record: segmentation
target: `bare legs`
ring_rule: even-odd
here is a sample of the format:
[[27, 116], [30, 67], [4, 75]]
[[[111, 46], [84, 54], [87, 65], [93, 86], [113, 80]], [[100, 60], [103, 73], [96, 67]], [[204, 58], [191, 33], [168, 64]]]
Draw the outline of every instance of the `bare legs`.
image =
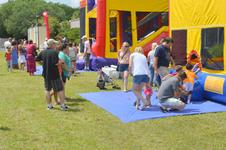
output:
[[24, 71], [25, 65], [25, 63], [20, 63], [20, 68], [23, 72]]
[[128, 79], [129, 75], [128, 71], [124, 71], [123, 73], [122, 71], [123, 83], [123, 91], [127, 91], [128, 89]]
[[45, 91], [46, 101], [48, 105], [51, 105], [51, 96], [50, 91]]
[[143, 87], [147, 84], [146, 83], [143, 83], [139, 84], [133, 84], [133, 91], [136, 97], [137, 97], [137, 98], [136, 106], [137, 110], [140, 104], [140, 100], [143, 102], [144, 106], [149, 106], [150, 104], [150, 100], [148, 103], [148, 100], [142, 96], [142, 91]]
[[64, 90], [57, 92], [58, 98], [59, 96], [60, 104], [63, 105], [64, 105], [65, 101], [65, 97]]
[[[65, 101], [65, 97], [64, 90], [57, 92], [53, 92], [54, 98], [57, 104], [60, 103], [62, 105], [64, 105]], [[46, 99], [46, 101], [48, 105], [52, 105], [51, 99], [51, 95], [50, 91], [45, 91]], [[58, 100], [59, 98], [59, 102]]]
[[[50, 94], [51, 97], [54, 96], [54, 99], [56, 104], [64, 104], [66, 96], [65, 97], [65, 83], [63, 83], [63, 87], [64, 89], [62, 90], [62, 94], [60, 90], [60, 92], [52, 91]], [[63, 103], [62, 103], [62, 99], [63, 99]], [[50, 101], [52, 101], [51, 99]]]

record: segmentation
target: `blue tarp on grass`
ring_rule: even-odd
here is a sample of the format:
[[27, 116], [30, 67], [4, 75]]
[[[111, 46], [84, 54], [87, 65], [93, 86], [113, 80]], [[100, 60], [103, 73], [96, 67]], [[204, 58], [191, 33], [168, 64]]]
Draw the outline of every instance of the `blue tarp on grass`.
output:
[[36, 66], [36, 73], [35, 71], [34, 75], [42, 75], [43, 70], [42, 66]]
[[[37, 76], [42, 75], [43, 70], [42, 66], [37, 66], [36, 68], [36, 72], [33, 74]], [[87, 72], [95, 72], [93, 71], [89, 70], [91, 71], [81, 70], [77, 70], [78, 73]]]
[[111, 92], [106, 92], [86, 93], [80, 94], [82, 97], [102, 108], [117, 117], [123, 122], [125, 123], [137, 121], [142, 120], [151, 119], [164, 118], [173, 116], [186, 115], [198, 114], [214, 112], [221, 112], [226, 111], [226, 106], [224, 105], [204, 100], [190, 104], [186, 105], [185, 109], [183, 111], [179, 112], [172, 112], [162, 113], [159, 107], [158, 101], [156, 98], [156, 93], [153, 94], [152, 99], [152, 104], [153, 106], [151, 108], [144, 111], [137, 111], [133, 105], [135, 98], [134, 94], [131, 92], [127, 92], [127, 93], [119, 91], [113, 91]]

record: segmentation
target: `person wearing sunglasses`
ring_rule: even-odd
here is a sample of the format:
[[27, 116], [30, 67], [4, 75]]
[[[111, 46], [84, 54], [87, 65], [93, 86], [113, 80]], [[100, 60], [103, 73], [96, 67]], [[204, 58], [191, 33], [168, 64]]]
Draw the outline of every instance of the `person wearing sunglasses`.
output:
[[118, 53], [118, 71], [120, 72], [121, 76], [123, 79], [123, 91], [126, 92], [128, 91], [128, 80], [129, 74], [128, 69], [129, 65], [130, 51], [130, 46], [128, 42], [124, 42], [122, 45], [122, 46]]

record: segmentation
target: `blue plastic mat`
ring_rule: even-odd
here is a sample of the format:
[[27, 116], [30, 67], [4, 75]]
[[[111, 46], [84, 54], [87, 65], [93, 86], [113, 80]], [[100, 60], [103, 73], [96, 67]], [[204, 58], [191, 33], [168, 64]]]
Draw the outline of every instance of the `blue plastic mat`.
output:
[[163, 118], [168, 117], [182, 115], [187, 115], [198, 114], [214, 112], [221, 112], [226, 111], [226, 106], [212, 102], [208, 101], [204, 101], [204, 100], [200, 102], [189, 104], [187, 105], [183, 111], [179, 112], [172, 112], [162, 113], [159, 107], [159, 104], [157, 99], [156, 98], [156, 93], [153, 94], [152, 99], [152, 107], [143, 111], [137, 111], [133, 105], [135, 98], [134, 94], [131, 92], [127, 92], [127, 93], [119, 91], [115, 91], [111, 92], [106, 92], [86, 93], [80, 94], [82, 97], [97, 105], [107, 111], [111, 113], [115, 116], [119, 118], [122, 122], [126, 123], [131, 122], [142, 120], [151, 119]]
[[42, 66], [36, 66], [36, 73], [35, 71], [34, 75], [42, 75], [43, 70]]
[[[43, 70], [42, 66], [37, 66], [36, 69], [36, 73], [35, 71], [34, 75], [42, 75]], [[87, 72], [94, 72], [96, 71], [87, 70], [89, 71], [85, 70], [77, 70], [78, 73]]]

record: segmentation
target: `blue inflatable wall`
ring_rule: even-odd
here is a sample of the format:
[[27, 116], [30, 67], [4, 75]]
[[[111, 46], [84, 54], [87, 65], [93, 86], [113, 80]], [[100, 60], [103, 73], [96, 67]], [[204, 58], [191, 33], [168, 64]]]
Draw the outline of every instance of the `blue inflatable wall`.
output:
[[[199, 73], [198, 76], [199, 78], [195, 81], [194, 90], [192, 96], [192, 100], [195, 101], [200, 101], [204, 99], [206, 100], [210, 100], [216, 102], [224, 104], [226, 104], [226, 75], [218, 75], [203, 73]], [[209, 84], [209, 86], [216, 87], [216, 89], [220, 89], [220, 92], [216, 91], [214, 91], [208, 90], [208, 86], [207, 84]], [[213, 79], [215, 80], [211, 80], [211, 77], [217, 77]], [[208, 80], [207, 82], [207, 78], [209, 78]], [[210, 83], [207, 83], [208, 82]], [[206, 87], [205, 85], [206, 84]]]
[[[90, 66], [89, 66], [92, 71], [97, 71], [103, 67], [106, 66], [114, 65], [116, 66], [118, 61], [117, 60], [117, 59], [104, 58], [100, 57], [91, 56], [90, 61]], [[83, 59], [79, 59], [78, 61], [77, 59], [76, 66], [78, 70], [83, 70], [85, 66], [85, 63]]]

